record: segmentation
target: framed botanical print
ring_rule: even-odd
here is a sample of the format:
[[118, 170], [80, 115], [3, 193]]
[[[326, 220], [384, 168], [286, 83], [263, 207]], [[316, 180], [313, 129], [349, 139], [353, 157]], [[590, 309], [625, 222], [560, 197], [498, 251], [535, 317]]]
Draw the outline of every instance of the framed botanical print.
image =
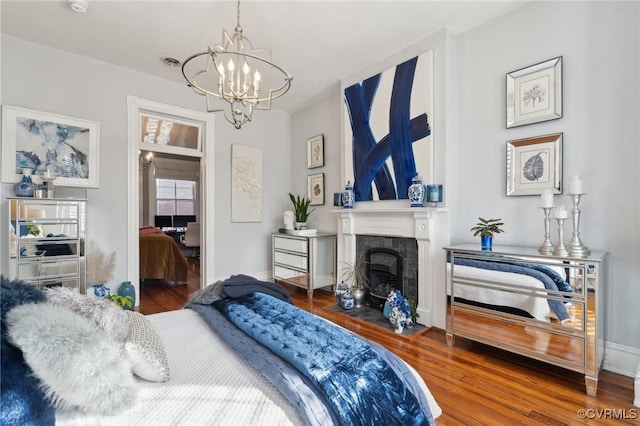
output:
[[506, 127], [509, 128], [562, 118], [562, 57], [560, 56], [522, 69], [511, 72], [506, 75]]
[[551, 189], [554, 194], [562, 194], [562, 133], [509, 141], [507, 143], [506, 163], [507, 169], [506, 196], [526, 195], [541, 195], [545, 189]]
[[308, 168], [310, 169], [324, 166], [324, 141], [322, 133], [321, 135], [315, 136], [307, 140], [307, 152]]
[[310, 201], [310, 205], [323, 205], [325, 202], [324, 177], [324, 173], [317, 173], [319, 174], [309, 175], [308, 178], [308, 197]]

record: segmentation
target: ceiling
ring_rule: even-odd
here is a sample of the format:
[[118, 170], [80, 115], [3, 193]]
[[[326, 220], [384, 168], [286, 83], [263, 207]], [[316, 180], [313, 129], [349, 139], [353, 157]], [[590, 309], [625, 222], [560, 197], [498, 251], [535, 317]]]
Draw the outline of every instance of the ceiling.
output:
[[[384, 0], [368, 1], [252, 0], [240, 4], [240, 22], [247, 37], [258, 47], [271, 47], [273, 61], [294, 76], [291, 90], [284, 96], [274, 101], [273, 107], [292, 113], [337, 90], [341, 79], [352, 75], [411, 44], [445, 27], [458, 34], [516, 8], [527, 1], [404, 1]], [[2, 34], [87, 57], [186, 85], [179, 67], [168, 67], [161, 58], [171, 57], [182, 61], [191, 55], [221, 41], [222, 29], [232, 32], [236, 25], [236, 1], [141, 1], [89, 0], [89, 10], [85, 13], [73, 12], [66, 1], [0, 0]]]

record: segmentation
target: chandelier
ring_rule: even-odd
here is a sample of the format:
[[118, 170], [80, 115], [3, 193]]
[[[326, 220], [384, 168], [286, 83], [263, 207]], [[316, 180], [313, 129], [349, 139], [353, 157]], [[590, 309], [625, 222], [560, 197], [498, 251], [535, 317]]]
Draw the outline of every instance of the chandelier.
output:
[[[196, 94], [206, 97], [207, 112], [224, 111], [225, 118], [239, 130], [243, 124], [251, 121], [254, 110], [270, 110], [272, 100], [284, 95], [289, 89], [293, 77], [282, 68], [272, 62], [270, 49], [263, 48], [255, 49], [249, 39], [244, 36], [240, 21], [240, 0], [237, 2], [237, 23], [232, 36], [223, 28], [221, 44], [209, 46], [207, 51], [194, 54], [185, 60], [182, 66], [183, 76]], [[214, 109], [211, 102], [215, 98], [223, 100], [230, 104], [229, 110]]]

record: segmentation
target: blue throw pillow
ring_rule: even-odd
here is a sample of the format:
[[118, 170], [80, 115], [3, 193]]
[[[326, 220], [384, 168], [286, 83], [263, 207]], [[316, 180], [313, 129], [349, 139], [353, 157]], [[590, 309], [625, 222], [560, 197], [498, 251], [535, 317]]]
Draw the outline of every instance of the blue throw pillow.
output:
[[0, 352], [1, 356], [0, 413], [0, 425], [55, 425], [55, 411], [51, 403], [45, 398], [40, 386], [41, 382], [36, 378], [31, 369], [25, 362], [21, 350], [17, 348], [7, 341], [7, 326], [5, 322], [7, 312], [16, 306], [28, 303], [38, 303], [47, 301], [44, 295], [36, 286], [17, 280], [10, 281], [3, 276], [0, 276], [1, 344]]

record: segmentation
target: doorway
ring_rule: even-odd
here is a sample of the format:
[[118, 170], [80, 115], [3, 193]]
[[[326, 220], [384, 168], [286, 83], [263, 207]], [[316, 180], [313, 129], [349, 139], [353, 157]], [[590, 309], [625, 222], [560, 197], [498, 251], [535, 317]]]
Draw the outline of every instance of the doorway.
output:
[[[208, 282], [213, 282], [215, 264], [214, 260], [215, 212], [215, 197], [206, 197], [207, 188], [214, 188], [214, 119], [212, 115], [145, 100], [132, 96], [127, 96], [128, 122], [127, 152], [129, 161], [128, 174], [128, 217], [127, 244], [128, 251], [127, 262], [127, 277], [136, 287], [136, 293], [141, 295], [139, 285], [139, 229], [141, 225], [140, 214], [141, 198], [139, 180], [139, 151], [150, 151], [159, 156], [197, 157], [199, 171], [199, 196], [198, 217], [201, 222], [200, 233], [200, 288], [204, 288]], [[160, 118], [179, 124], [184, 132], [192, 132], [192, 128], [197, 128], [197, 145], [180, 142], [177, 144], [155, 143], [146, 139], [143, 130], [143, 121], [148, 117]]]

